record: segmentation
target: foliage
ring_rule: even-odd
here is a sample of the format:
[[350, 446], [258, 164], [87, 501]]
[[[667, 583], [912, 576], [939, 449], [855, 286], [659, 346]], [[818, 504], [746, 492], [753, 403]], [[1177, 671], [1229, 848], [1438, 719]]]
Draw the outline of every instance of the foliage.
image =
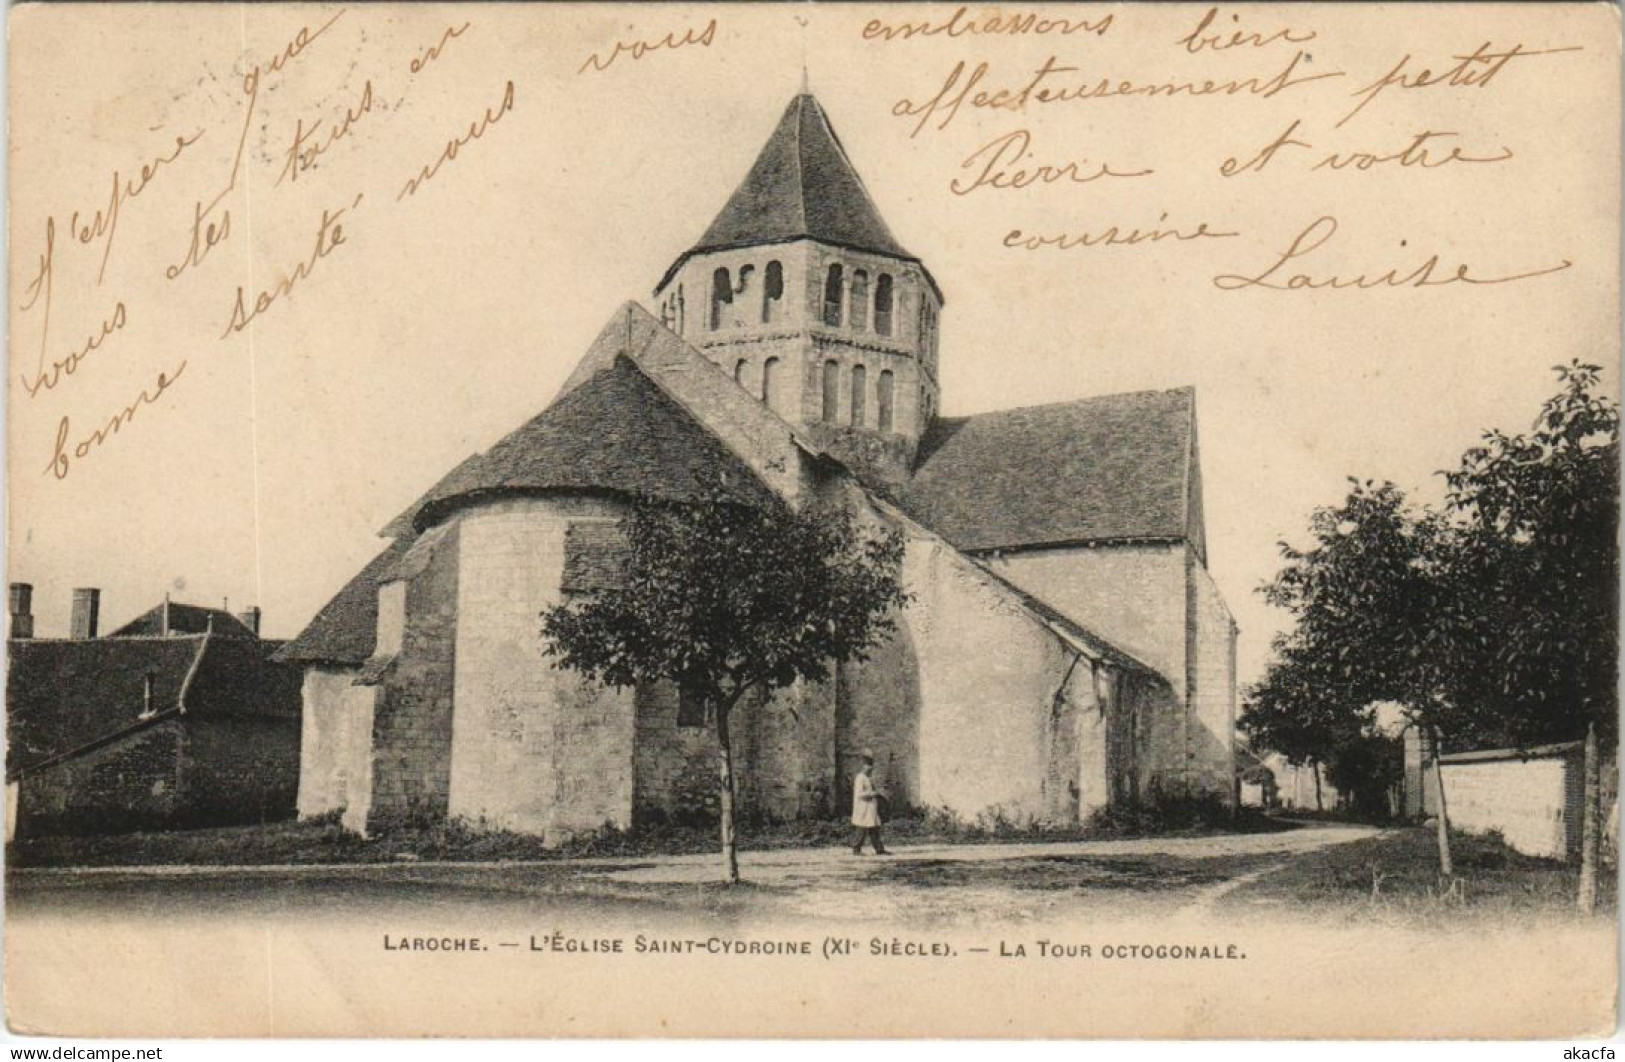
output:
[[764, 697], [797, 681], [824, 681], [834, 663], [861, 659], [895, 627], [894, 614], [906, 601], [898, 576], [903, 548], [901, 534], [890, 530], [860, 531], [850, 513], [834, 508], [793, 509], [777, 498], [747, 506], [718, 493], [696, 503], [640, 499], [625, 524], [628, 547], [623, 586], [551, 609], [543, 618], [543, 633], [556, 665], [619, 688], [670, 680], [684, 693], [724, 715], [751, 689]]
[[1274, 642], [1275, 658], [1263, 679], [1250, 690], [1240, 723], [1258, 746], [1275, 749], [1295, 763], [1341, 764], [1341, 782], [1374, 787], [1393, 759], [1377, 754], [1374, 703], [1399, 702], [1410, 720], [1437, 731], [1453, 745], [1533, 744], [1582, 737], [1589, 723], [1611, 737], [1617, 712], [1618, 404], [1598, 395], [1599, 368], [1577, 362], [1557, 368], [1562, 390], [1546, 402], [1530, 433], [1515, 436], [1492, 430], [1445, 477], [1449, 490], [1442, 508], [1414, 507], [1394, 484], [1354, 480], [1342, 505], [1316, 510], [1309, 523], [1314, 545], [1300, 551], [1282, 542], [1283, 568], [1261, 591], [1269, 601], [1293, 614], [1295, 627]]
[[908, 601], [899, 581], [904, 541], [897, 530], [877, 525], [861, 528], [849, 510], [835, 506], [794, 509], [775, 496], [747, 505], [717, 489], [696, 503], [641, 498], [625, 523], [627, 554], [622, 585], [553, 608], [542, 617], [542, 630], [555, 665], [618, 688], [670, 681], [714, 721], [719, 756], [718, 811], [727, 879], [736, 882], [734, 790], [729, 724], [732, 711], [746, 703], [769, 704], [773, 692], [799, 682], [823, 682], [835, 664], [861, 660], [895, 628], [895, 615]]

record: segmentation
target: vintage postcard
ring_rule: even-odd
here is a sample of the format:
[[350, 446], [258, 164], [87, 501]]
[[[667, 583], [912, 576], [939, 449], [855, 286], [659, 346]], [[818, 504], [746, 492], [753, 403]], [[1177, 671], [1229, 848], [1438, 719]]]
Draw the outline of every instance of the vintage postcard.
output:
[[5, 1003], [12, 1033], [70, 1037], [1601, 1037], [1616, 1025], [1620, 14], [1613, 4], [61, 4], [10, 8]]

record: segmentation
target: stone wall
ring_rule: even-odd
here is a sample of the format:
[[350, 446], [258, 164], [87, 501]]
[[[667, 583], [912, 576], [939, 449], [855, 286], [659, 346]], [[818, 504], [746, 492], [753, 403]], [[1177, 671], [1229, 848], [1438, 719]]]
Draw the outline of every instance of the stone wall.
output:
[[[399, 823], [440, 821], [446, 818], [449, 795], [458, 604], [459, 529], [454, 522], [424, 533], [398, 564], [396, 576], [405, 583], [405, 616], [400, 649], [387, 664], [379, 660], [379, 687], [372, 728], [373, 786], [367, 829]], [[381, 588], [381, 597], [388, 592], [388, 581]]]
[[239, 715], [226, 717], [193, 716], [187, 719], [182, 747], [183, 792], [181, 806], [176, 809], [175, 826], [196, 827], [259, 824], [292, 819], [295, 814], [300, 756], [300, 733], [298, 721], [284, 717]]
[[1187, 750], [1190, 786], [1193, 794], [1212, 795], [1232, 804], [1236, 797], [1234, 744], [1233, 739], [1236, 707], [1235, 626], [1213, 580], [1194, 551], [1189, 551], [1191, 606], [1187, 614], [1190, 627], [1190, 653], [1188, 659], [1190, 690], [1188, 697], [1189, 731]]
[[[1469, 833], [1499, 832], [1509, 847], [1528, 855], [1567, 861], [1578, 857], [1583, 819], [1583, 743], [1575, 742], [1526, 751], [1504, 749], [1443, 755], [1440, 759], [1448, 818], [1452, 827]], [[1428, 816], [1436, 815], [1438, 804], [1430, 752], [1414, 727], [1406, 730], [1407, 762], [1421, 766], [1414, 774], [1406, 771], [1406, 809]], [[1602, 805], [1605, 814], [1611, 803], [1617, 769], [1605, 760], [1602, 776], [1605, 781]]]
[[[943, 808], [965, 819], [1000, 817], [1017, 823], [1051, 818], [1055, 807], [1046, 791], [1058, 696], [1074, 656], [1007, 591], [937, 539], [913, 536], [907, 544], [904, 566], [905, 587], [914, 596], [903, 617], [919, 662], [919, 800], [928, 807]], [[1104, 786], [1104, 779], [1080, 779], [1080, 788]]]
[[23, 837], [53, 834], [93, 834], [169, 827], [183, 800], [182, 744], [184, 723], [176, 718], [148, 727], [85, 754], [23, 775], [19, 784], [17, 834]]
[[456, 717], [450, 752], [450, 814], [486, 825], [560, 839], [572, 832], [631, 824], [634, 787], [633, 732], [635, 712], [633, 695], [587, 684], [573, 673], [558, 671], [544, 654], [540, 614], [560, 601], [565, 535], [571, 522], [618, 520], [622, 508], [604, 499], [550, 497], [501, 500], [469, 509], [460, 516], [461, 576], [457, 590]]
[[371, 744], [377, 685], [356, 685], [357, 667], [312, 666], [306, 669], [303, 690], [303, 713], [297, 815], [308, 819], [340, 810], [346, 825], [356, 831], [364, 830], [371, 802], [372, 770]]

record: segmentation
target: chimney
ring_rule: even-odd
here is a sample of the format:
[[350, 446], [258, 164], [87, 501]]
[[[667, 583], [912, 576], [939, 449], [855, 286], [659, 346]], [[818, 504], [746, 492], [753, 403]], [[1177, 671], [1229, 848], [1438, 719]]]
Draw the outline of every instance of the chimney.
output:
[[262, 611], [257, 605], [249, 608], [236, 617], [253, 632], [256, 637], [260, 635]]
[[15, 639], [27, 639], [33, 637], [33, 616], [31, 610], [32, 588], [31, 584], [17, 582], [9, 585], [9, 606], [10, 618], [9, 637]]
[[72, 592], [72, 608], [70, 626], [70, 637], [79, 640], [93, 639], [97, 637], [99, 613], [99, 588], [75, 588]]

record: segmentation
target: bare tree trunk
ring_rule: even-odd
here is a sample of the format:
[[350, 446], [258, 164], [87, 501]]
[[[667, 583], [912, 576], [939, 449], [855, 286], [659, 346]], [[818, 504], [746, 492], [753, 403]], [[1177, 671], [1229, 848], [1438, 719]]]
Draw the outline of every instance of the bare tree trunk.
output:
[[740, 880], [738, 865], [735, 823], [735, 784], [729, 732], [729, 707], [718, 705], [716, 723], [719, 754], [720, 788], [720, 827], [722, 851], [725, 867], [725, 881], [729, 884], [737, 884]]
[[1324, 811], [1323, 803], [1321, 775], [1319, 760], [1312, 761], [1312, 768], [1315, 785], [1316, 807], [1317, 812]]
[[1453, 865], [1449, 837], [1449, 824], [1439, 751], [1440, 739], [1437, 729], [1430, 732], [1431, 750], [1431, 760], [1433, 768], [1434, 782], [1438, 806], [1436, 818], [1436, 832], [1441, 876], [1448, 878], [1453, 877]]
[[1601, 786], [1599, 756], [1595, 724], [1588, 726], [1584, 749], [1584, 787], [1581, 841], [1581, 862], [1578, 898], [1578, 909], [1585, 914], [1594, 913], [1597, 897], [1597, 867], [1599, 851]]

